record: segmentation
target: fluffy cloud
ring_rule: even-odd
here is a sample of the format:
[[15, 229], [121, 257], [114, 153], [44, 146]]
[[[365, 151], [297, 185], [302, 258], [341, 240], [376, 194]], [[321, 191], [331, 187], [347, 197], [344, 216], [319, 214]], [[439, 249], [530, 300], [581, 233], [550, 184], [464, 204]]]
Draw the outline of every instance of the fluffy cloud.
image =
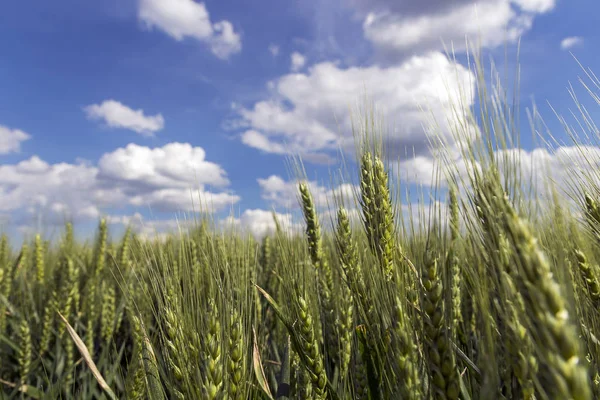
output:
[[583, 44], [583, 39], [582, 37], [574, 36], [570, 36], [572, 37], [567, 37], [562, 40], [560, 44], [561, 49], [566, 50], [570, 49], [576, 46], [579, 46]]
[[530, 29], [536, 15], [550, 11], [555, 5], [555, 0], [485, 0], [476, 2], [471, 0], [456, 0], [444, 2], [437, 0], [430, 0], [422, 2], [393, 2], [389, 0], [379, 0], [370, 5], [364, 0], [354, 0], [354, 5], [367, 14], [364, 18], [363, 29], [365, 37], [379, 49], [389, 53], [402, 54], [443, 49], [444, 43], [448, 46], [453, 42], [455, 50], [465, 50], [465, 37], [486, 47], [495, 47], [502, 44], [505, 40], [514, 41], [521, 35]]
[[232, 55], [241, 51], [241, 37], [235, 31], [231, 22], [225, 20], [213, 23], [204, 3], [199, 3], [192, 0], [139, 0], [138, 18], [148, 27], [160, 29], [176, 40], [180, 41], [187, 37], [195, 39], [208, 44], [213, 54], [219, 58], [226, 59]]
[[130, 198], [130, 204], [137, 206], [149, 206], [160, 211], [177, 211], [202, 212], [221, 210], [238, 202], [241, 198], [234, 194], [222, 192], [218, 193], [209, 192], [201, 189], [196, 190], [192, 189], [161, 189], [135, 196]]
[[291, 234], [301, 232], [302, 225], [294, 222], [293, 214], [287, 213], [283, 214], [261, 209], [248, 209], [243, 212], [239, 218], [230, 217], [222, 221], [221, 224], [224, 228], [234, 227], [243, 231], [248, 231], [257, 238], [261, 238], [267, 235], [273, 234], [276, 230], [274, 215], [277, 220], [282, 230]]
[[[549, 189], [551, 184], [561, 191], [569, 191], [579, 184], [600, 186], [600, 176], [597, 172], [600, 168], [600, 147], [592, 146], [559, 146], [555, 148], [536, 148], [532, 150], [516, 149], [497, 150], [494, 155], [502, 174], [506, 172], [511, 176], [515, 173], [519, 176], [522, 184], [536, 190], [537, 194], [542, 197], [550, 195]], [[465, 160], [459, 157], [451, 161], [452, 170], [448, 171], [444, 165], [429, 158], [417, 158], [392, 165], [393, 173], [400, 177], [400, 182], [416, 183], [423, 186], [436, 185], [440, 187], [447, 186], [447, 173], [456, 174], [458, 179], [468, 186], [470, 185], [469, 177], [474, 168], [480, 169], [480, 164]], [[439, 180], [433, 180], [438, 175]]]
[[[287, 181], [276, 175], [271, 175], [270, 177], [257, 180], [261, 190], [261, 197], [272, 205], [290, 209], [299, 208], [298, 181]], [[315, 203], [318, 208], [326, 208], [336, 206], [336, 199], [341, 200], [347, 205], [354, 205], [354, 196], [359, 193], [359, 188], [351, 184], [345, 183], [339, 185], [331, 189], [321, 185], [314, 181], [310, 181], [309, 186]]]
[[[82, 162], [75, 164], [63, 163], [49, 164], [36, 156], [13, 165], [7, 164], [0, 166], [0, 212], [12, 212], [27, 215], [42, 215], [50, 222], [62, 222], [64, 218], [83, 219], [97, 218], [103, 210], [113, 210], [128, 206], [147, 207], [166, 212], [211, 211], [221, 210], [239, 201], [240, 197], [225, 190], [229, 183], [225, 172], [219, 165], [206, 161], [204, 149], [186, 144], [172, 143], [162, 147], [153, 149], [141, 146], [131, 145], [103, 155], [97, 166]], [[222, 189], [215, 192], [208, 190], [209, 186]]]
[[5, 126], [0, 125], [0, 155], [5, 154], [20, 152], [21, 143], [25, 141], [30, 139], [30, 135], [20, 130], [16, 129], [11, 129]]
[[439, 126], [435, 134], [440, 134], [452, 145], [452, 129], [456, 127], [457, 115], [465, 112], [473, 103], [473, 91], [474, 77], [467, 69], [452, 62], [441, 53], [430, 53], [424, 56], [415, 56], [398, 66], [386, 68], [377, 66], [342, 68], [329, 61], [312, 66], [306, 74], [288, 74], [271, 83], [272, 93], [268, 99], [255, 103], [251, 108], [237, 107], [240, 118], [234, 125], [248, 127], [241, 140], [246, 144], [263, 151], [278, 154], [298, 154], [308, 160], [312, 157], [318, 159], [341, 148], [353, 153], [354, 138], [352, 131], [352, 122], [349, 108], [365, 93], [365, 88], [387, 123], [393, 124], [394, 128], [385, 133], [389, 151], [391, 156], [410, 154], [423, 155], [429, 152], [429, 132], [434, 119]]
[[154, 116], [149, 116], [145, 115], [143, 109], [134, 110], [119, 102], [111, 99], [112, 100], [106, 100], [100, 104], [95, 104], [84, 107], [84, 111], [91, 120], [103, 120], [110, 128], [121, 128], [131, 130], [143, 136], [152, 136], [157, 132], [164, 128], [164, 119], [162, 115], [158, 114]]
[[146, 219], [141, 213], [135, 213], [132, 215], [110, 215], [106, 217], [109, 224], [115, 224], [127, 226], [142, 239], [160, 239], [165, 238], [170, 234], [179, 232], [181, 230], [185, 231], [189, 227], [193, 226], [194, 221], [183, 218], [179, 219], [153, 220]]
[[230, 184], [222, 167], [215, 163], [206, 161], [206, 153], [202, 147], [193, 147], [187, 143], [170, 143], [160, 148], [151, 148], [134, 144], [130, 144], [124, 148], [120, 148], [110, 153], [104, 154], [99, 161], [100, 172], [99, 178], [107, 182], [113, 182], [117, 181], [128, 187], [138, 190], [154, 189], [167, 187], [172, 188], [187, 189], [193, 186], [206, 184], [223, 187]]
[[305, 56], [298, 52], [293, 52], [290, 57], [291, 63], [291, 69], [293, 72], [297, 72], [303, 68], [306, 63], [306, 59]]

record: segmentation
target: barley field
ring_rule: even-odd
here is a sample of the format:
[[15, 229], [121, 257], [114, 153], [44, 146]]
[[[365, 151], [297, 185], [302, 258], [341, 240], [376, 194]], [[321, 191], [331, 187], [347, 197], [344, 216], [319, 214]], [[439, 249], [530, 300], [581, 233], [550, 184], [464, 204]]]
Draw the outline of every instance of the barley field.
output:
[[[191, 227], [157, 240], [145, 239], [128, 230], [121, 238], [110, 234], [106, 219], [100, 221], [93, 241], [79, 241], [68, 222], [59, 241], [51, 243], [36, 234], [19, 246], [10, 246], [6, 235], [0, 240], [0, 377], [2, 398], [69, 399], [588, 399], [600, 397], [600, 193], [598, 186], [597, 156], [566, 122], [577, 162], [567, 182], [538, 184], [521, 170], [521, 160], [510, 155], [518, 134], [514, 126], [514, 113], [499, 90], [487, 90], [482, 79], [479, 94], [483, 107], [472, 115], [465, 115], [456, 129], [457, 139], [464, 138], [459, 164], [439, 142], [440, 184], [413, 214], [402, 212], [402, 182], [395, 178], [373, 116], [356, 119], [358, 147], [354, 178], [360, 188], [350, 199], [334, 198], [327, 216], [318, 211], [307, 181], [298, 173], [298, 197], [303, 217], [303, 233], [290, 232], [279, 225], [275, 233], [258, 239], [241, 232], [218, 229], [206, 218], [198, 219]], [[586, 110], [582, 108], [579, 128], [598, 134]], [[480, 133], [479, 140], [466, 140], [475, 125]]]

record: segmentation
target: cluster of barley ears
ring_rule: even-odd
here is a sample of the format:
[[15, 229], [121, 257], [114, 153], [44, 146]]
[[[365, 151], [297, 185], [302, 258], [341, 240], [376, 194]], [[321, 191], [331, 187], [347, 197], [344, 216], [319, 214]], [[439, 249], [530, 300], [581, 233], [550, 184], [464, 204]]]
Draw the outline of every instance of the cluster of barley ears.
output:
[[[499, 101], [483, 102], [480, 118], [466, 115], [457, 132], [458, 140], [478, 118], [482, 137], [458, 149], [441, 146], [445, 180], [430, 205], [422, 200], [412, 213], [398, 190], [401, 183], [390, 164], [372, 117], [358, 125], [363, 136], [354, 170], [356, 192], [351, 199], [336, 198], [326, 207], [317, 201], [305, 176], [299, 176], [297, 189], [303, 232], [287, 231], [274, 215], [275, 231], [258, 239], [241, 231], [217, 229], [207, 217], [161, 240], [140, 239], [130, 230], [116, 236], [107, 220], [101, 219], [93, 241], [78, 241], [69, 222], [60, 238], [49, 240], [37, 233], [14, 247], [5, 235], [0, 238], [0, 391], [6, 398], [249, 399], [591, 399], [600, 396], [600, 195], [595, 174], [572, 172], [571, 196], [537, 196], [520, 174], [518, 159], [499, 160], [498, 155], [516, 134], [511, 114]], [[468, 168], [459, 169], [449, 152], [459, 151]]]

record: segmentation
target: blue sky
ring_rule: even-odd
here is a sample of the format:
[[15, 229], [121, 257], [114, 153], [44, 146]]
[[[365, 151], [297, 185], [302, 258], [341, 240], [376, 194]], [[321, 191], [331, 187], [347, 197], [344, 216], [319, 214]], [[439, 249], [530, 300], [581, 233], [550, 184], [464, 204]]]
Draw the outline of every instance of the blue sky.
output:
[[[426, 118], [418, 112], [418, 99], [430, 99], [434, 115], [444, 119], [449, 100], [436, 100], [445, 87], [469, 86], [469, 71], [447, 59], [439, 43], [456, 41], [459, 62], [464, 63], [463, 35], [479, 34], [484, 50], [502, 66], [504, 45], [508, 43], [509, 71], [515, 67], [515, 41], [521, 36], [521, 101], [525, 107], [534, 96], [556, 137], [562, 133], [546, 104], [546, 100], [565, 114], [573, 104], [565, 87], [582, 72], [570, 53], [575, 54], [583, 65], [597, 71], [600, 63], [594, 51], [600, 42], [596, 19], [600, 6], [591, 0], [436, 0], [399, 2], [390, 0], [222, 1], [164, 0], [105, 0], [100, 2], [23, 0], [3, 5], [0, 20], [0, 211], [2, 229], [17, 238], [37, 225], [51, 235], [67, 217], [89, 232], [100, 216], [107, 216], [117, 231], [130, 221], [141, 231], [170, 229], [177, 211], [191, 212], [190, 189], [215, 206], [215, 218], [222, 219], [234, 208], [236, 223], [260, 234], [273, 228], [269, 212], [274, 207], [290, 225], [293, 218], [287, 213], [295, 200], [293, 179], [285, 165], [289, 155], [301, 154], [321, 205], [332, 192], [328, 176], [340, 151], [353, 154], [348, 107], [357, 105], [365, 88], [395, 130], [390, 138], [397, 155], [415, 152], [418, 158], [401, 160], [399, 169], [410, 175], [419, 170], [410, 185], [429, 183], [431, 157], [422, 128]], [[524, 147], [531, 150], [530, 134], [526, 131]], [[348, 185], [332, 189], [342, 192], [352, 190]]]

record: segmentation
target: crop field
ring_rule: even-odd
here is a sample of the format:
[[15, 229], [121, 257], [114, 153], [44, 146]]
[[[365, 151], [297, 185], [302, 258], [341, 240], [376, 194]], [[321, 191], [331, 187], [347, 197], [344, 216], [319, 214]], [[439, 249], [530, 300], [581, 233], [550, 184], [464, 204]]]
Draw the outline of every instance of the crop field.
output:
[[[200, 219], [190, 228], [157, 240], [140, 238], [132, 230], [115, 238], [102, 218], [93, 240], [83, 241], [74, 236], [72, 224], [67, 223], [60, 239], [52, 243], [35, 234], [19, 246], [10, 245], [5, 235], [0, 242], [0, 385], [3, 398], [64, 399], [511, 399], [591, 399], [600, 397], [600, 191], [598, 187], [597, 155], [580, 141], [573, 144], [577, 167], [563, 184], [538, 184], [522, 170], [519, 159], [505, 156], [516, 141], [512, 112], [500, 94], [485, 94], [482, 88], [480, 98], [491, 98], [477, 115], [463, 117], [479, 127], [480, 138], [461, 147], [461, 165], [440, 153], [441, 174], [446, 182], [414, 214], [402, 212], [402, 182], [394, 177], [372, 117], [365, 117], [356, 129], [361, 138], [354, 176], [359, 188], [351, 200], [334, 198], [327, 216], [318, 210], [306, 179], [298, 178], [298, 196], [303, 216], [303, 233], [291, 233], [278, 223], [276, 233], [260, 238], [214, 227], [208, 219]], [[470, 137], [466, 123], [458, 126], [456, 136]]]

